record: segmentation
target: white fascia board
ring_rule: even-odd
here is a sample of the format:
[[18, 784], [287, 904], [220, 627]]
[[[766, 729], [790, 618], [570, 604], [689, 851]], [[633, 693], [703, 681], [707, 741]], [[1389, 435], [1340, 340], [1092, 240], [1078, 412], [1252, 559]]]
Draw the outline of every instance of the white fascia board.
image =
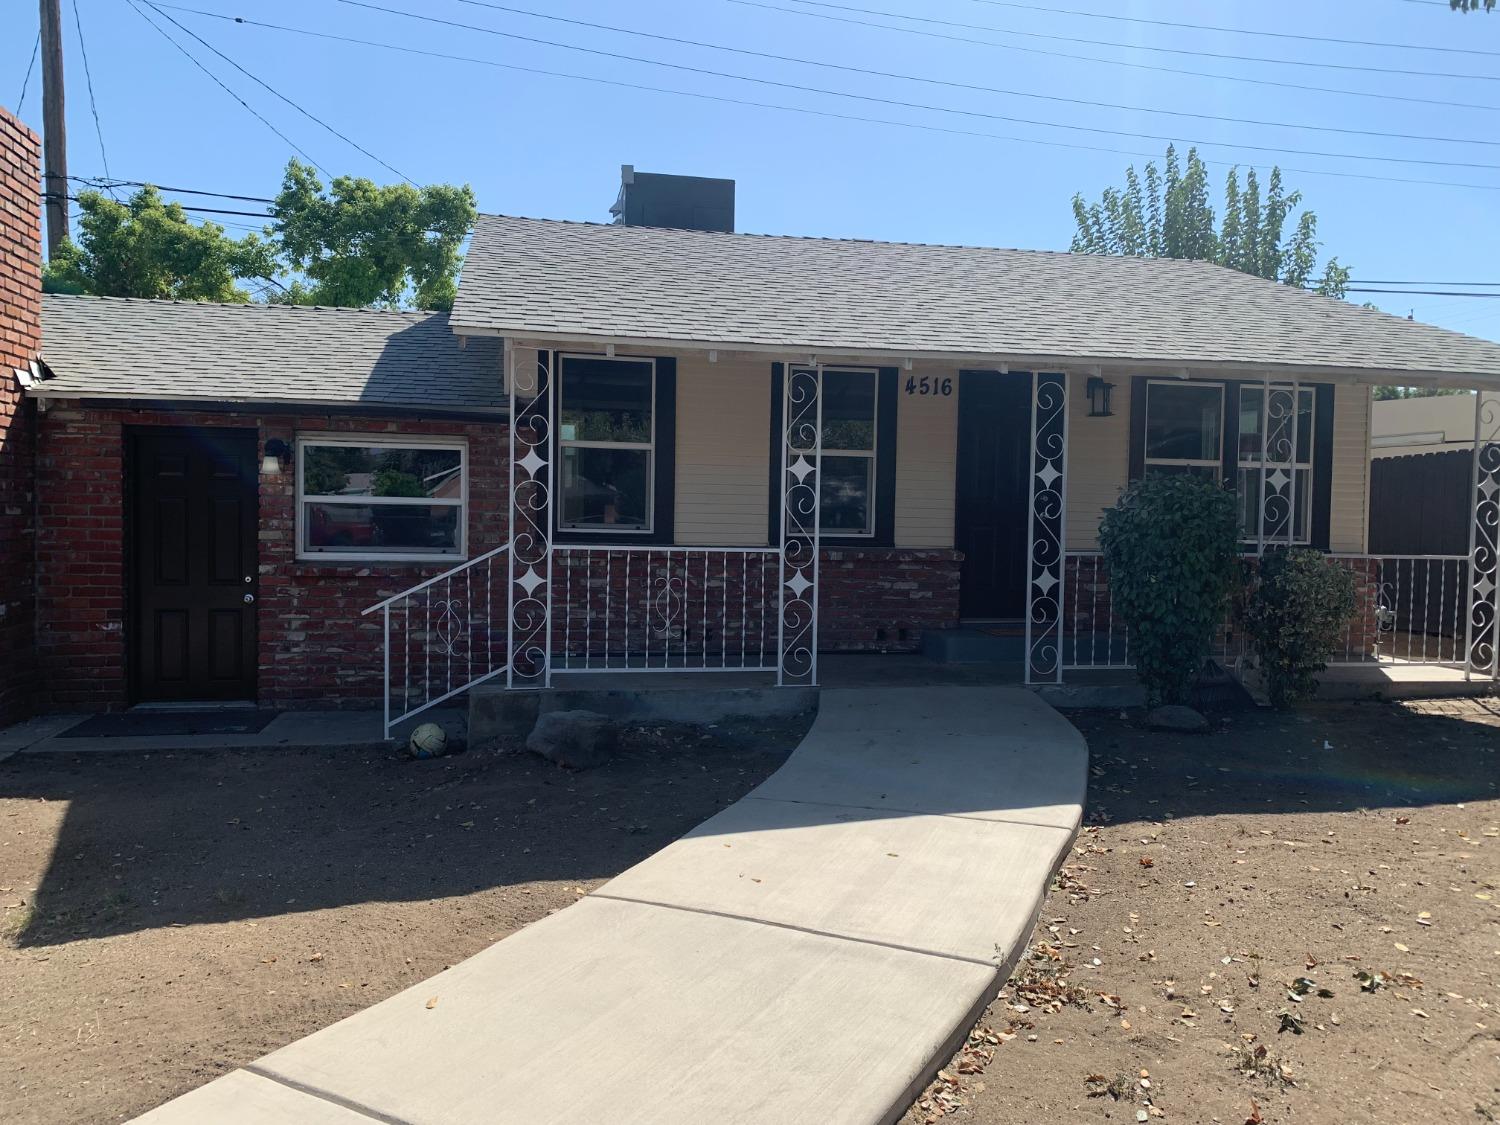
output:
[[1248, 361], [1185, 362], [1181, 357], [1128, 359], [1106, 356], [1066, 356], [1020, 353], [999, 354], [953, 351], [853, 348], [846, 345], [795, 343], [784, 344], [623, 336], [597, 333], [542, 331], [517, 327], [454, 325], [453, 330], [462, 335], [499, 336], [514, 340], [517, 346], [551, 348], [570, 346], [602, 349], [605, 345], [655, 351], [716, 351], [722, 354], [759, 354], [800, 361], [811, 353], [823, 358], [850, 358], [901, 366], [908, 360], [981, 369], [991, 368], [1093, 374], [1096, 368], [1106, 377], [1156, 374], [1215, 379], [1234, 378], [1312, 381], [1372, 385], [1432, 386], [1466, 389], [1500, 389], [1500, 372], [1490, 373], [1333, 368], [1310, 365], [1270, 365]]

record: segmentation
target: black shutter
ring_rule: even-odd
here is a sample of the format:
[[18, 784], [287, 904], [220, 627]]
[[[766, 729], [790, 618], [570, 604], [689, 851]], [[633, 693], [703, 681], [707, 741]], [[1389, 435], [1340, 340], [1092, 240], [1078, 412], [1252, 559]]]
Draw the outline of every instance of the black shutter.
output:
[[1318, 384], [1314, 386], [1315, 402], [1315, 426], [1313, 448], [1313, 483], [1311, 537], [1312, 546], [1325, 551], [1329, 550], [1331, 538], [1331, 485], [1334, 439], [1334, 387], [1330, 384]]
[[1144, 477], [1145, 459], [1145, 437], [1148, 376], [1134, 376], [1131, 382], [1131, 390], [1129, 428], [1129, 462], [1128, 475], [1131, 483]]

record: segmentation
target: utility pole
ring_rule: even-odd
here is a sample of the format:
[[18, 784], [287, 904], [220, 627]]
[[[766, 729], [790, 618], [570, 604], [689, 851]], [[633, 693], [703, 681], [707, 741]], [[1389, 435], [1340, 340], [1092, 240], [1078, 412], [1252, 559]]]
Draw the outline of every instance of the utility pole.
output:
[[63, 48], [60, 18], [60, 0], [40, 0], [40, 28], [43, 98], [45, 208], [49, 259], [56, 254], [62, 241], [69, 233], [68, 208], [68, 185], [63, 67]]

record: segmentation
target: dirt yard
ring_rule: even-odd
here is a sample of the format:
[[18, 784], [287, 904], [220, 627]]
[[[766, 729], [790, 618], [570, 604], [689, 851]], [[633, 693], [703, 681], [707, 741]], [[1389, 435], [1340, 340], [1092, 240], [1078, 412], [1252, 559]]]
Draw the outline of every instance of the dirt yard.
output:
[[615, 761], [596, 770], [571, 775], [534, 756], [469, 754], [425, 763], [348, 751], [17, 756], [0, 763], [0, 1114], [9, 1125], [110, 1122], [128, 1118], [439, 971], [581, 895], [741, 796], [781, 763], [805, 731], [805, 722], [728, 723], [707, 732], [670, 728], [629, 732]]
[[1291, 717], [1245, 711], [1222, 717], [1222, 730], [1210, 736], [1152, 734], [1117, 716], [1070, 715], [1089, 739], [1093, 761], [1086, 829], [1043, 910], [1041, 939], [959, 1053], [905, 1119], [905, 1125], [1167, 1122], [1267, 1125], [1491, 1123], [1500, 1114], [1500, 706], [1475, 702], [1317, 706]]

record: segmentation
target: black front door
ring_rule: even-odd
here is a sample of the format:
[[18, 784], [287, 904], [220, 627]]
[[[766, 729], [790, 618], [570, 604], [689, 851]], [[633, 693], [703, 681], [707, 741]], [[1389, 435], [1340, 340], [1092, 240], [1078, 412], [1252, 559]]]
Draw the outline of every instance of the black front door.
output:
[[960, 614], [965, 619], [1019, 619], [1025, 613], [1027, 481], [1027, 461], [1029, 456], [1031, 375], [1023, 373], [1002, 374], [991, 371], [965, 371], [960, 377], [957, 477], [956, 548], [965, 555], [961, 573]]
[[256, 692], [257, 440], [255, 431], [166, 429], [139, 429], [130, 433], [130, 511], [131, 613], [129, 642], [136, 699], [143, 701], [254, 700]]

